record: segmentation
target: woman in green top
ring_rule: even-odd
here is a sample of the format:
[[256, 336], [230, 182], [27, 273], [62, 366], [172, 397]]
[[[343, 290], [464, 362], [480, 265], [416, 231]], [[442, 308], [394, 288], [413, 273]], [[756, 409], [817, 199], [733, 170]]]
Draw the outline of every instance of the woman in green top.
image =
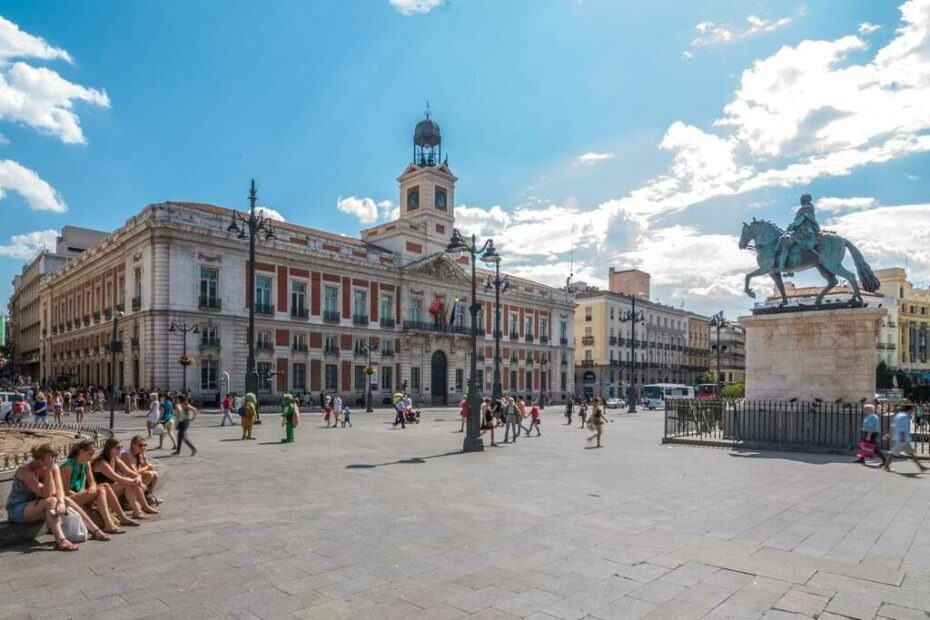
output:
[[66, 496], [80, 506], [95, 509], [104, 525], [104, 532], [111, 534], [120, 534], [125, 532], [114, 521], [110, 510], [116, 512], [121, 525], [139, 525], [125, 514], [113, 490], [109, 485], [96, 483], [90, 469], [90, 463], [95, 451], [94, 443], [85, 439], [73, 445], [69, 453], [69, 457], [59, 465], [60, 473]]

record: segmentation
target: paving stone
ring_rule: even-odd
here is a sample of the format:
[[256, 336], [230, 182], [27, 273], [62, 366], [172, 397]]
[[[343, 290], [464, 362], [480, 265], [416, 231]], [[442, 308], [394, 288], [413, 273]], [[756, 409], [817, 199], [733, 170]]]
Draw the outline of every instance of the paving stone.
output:
[[857, 619], [870, 619], [874, 617], [882, 603], [880, 598], [856, 594], [849, 592], [839, 592], [830, 602], [826, 610], [828, 612]]
[[792, 588], [774, 605], [776, 609], [789, 612], [794, 612], [811, 616], [815, 616], [821, 613], [825, 608], [829, 601], [829, 597], [820, 596]]
[[550, 606], [559, 601], [563, 600], [562, 596], [543, 590], [537, 589], [533, 589], [495, 603], [494, 607], [503, 611], [522, 617], [527, 616]]
[[884, 603], [879, 609], [878, 616], [882, 618], [887, 618], [891, 620], [927, 620], [930, 616], [924, 611]]
[[644, 617], [655, 609], [657, 604], [626, 596], [615, 601], [606, 607], [596, 611], [591, 615], [600, 620], [637, 620]]
[[468, 612], [475, 613], [508, 599], [516, 596], [514, 593], [495, 586], [488, 586], [479, 590], [471, 591], [463, 595], [454, 598], [448, 601], [448, 604]]

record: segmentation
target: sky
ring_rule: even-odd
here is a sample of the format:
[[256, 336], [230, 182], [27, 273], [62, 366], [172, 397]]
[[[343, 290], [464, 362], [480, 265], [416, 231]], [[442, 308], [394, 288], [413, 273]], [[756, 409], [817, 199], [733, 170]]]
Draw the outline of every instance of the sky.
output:
[[[610, 266], [651, 272], [655, 300], [704, 313], [744, 314], [753, 302], [743, 292], [743, 275], [755, 267], [754, 253], [736, 247], [743, 223], [756, 216], [787, 226], [802, 193], [813, 194], [822, 226], [848, 237], [875, 268], [907, 265], [912, 282], [926, 287], [930, 278], [930, 0], [697, 0], [317, 0], [313, 2], [224, 0], [137, 2], [8, 0], [0, 6], [0, 207], [5, 225], [0, 232], [0, 302], [6, 302], [14, 274], [66, 224], [113, 230], [148, 204], [168, 200], [199, 201], [245, 209], [249, 179], [256, 178], [260, 203], [290, 222], [350, 235], [390, 217], [398, 202], [396, 179], [412, 156], [412, 129], [428, 107], [443, 131], [443, 148], [457, 177], [456, 215], [459, 228], [494, 238], [504, 256], [503, 269], [558, 286], [570, 277], [603, 287]], [[806, 273], [794, 279], [800, 286], [821, 283], [819, 276]], [[753, 287], [760, 296], [771, 292], [771, 283], [759, 277]]]

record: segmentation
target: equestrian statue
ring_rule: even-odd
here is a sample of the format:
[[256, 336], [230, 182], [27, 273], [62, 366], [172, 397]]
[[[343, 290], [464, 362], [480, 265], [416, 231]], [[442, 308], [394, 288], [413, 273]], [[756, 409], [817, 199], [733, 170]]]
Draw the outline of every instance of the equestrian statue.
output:
[[855, 275], [842, 265], [847, 248], [852, 257], [863, 289], [869, 292], [876, 292], [880, 286], [879, 281], [859, 250], [849, 241], [834, 233], [821, 230], [810, 195], [806, 194], [801, 197], [801, 206], [787, 232], [769, 221], [753, 219], [751, 223], [744, 223], [739, 243], [739, 249], [755, 249], [758, 268], [745, 276], [745, 293], [754, 298], [755, 294], [750, 287], [751, 278], [768, 273], [777, 287], [782, 297], [781, 307], [787, 305], [788, 301], [784, 287], [783, 276], [815, 267], [828, 282], [817, 297], [816, 304], [820, 305], [824, 297], [838, 282], [837, 275], [849, 281], [854, 292], [850, 302], [862, 303], [860, 285]]

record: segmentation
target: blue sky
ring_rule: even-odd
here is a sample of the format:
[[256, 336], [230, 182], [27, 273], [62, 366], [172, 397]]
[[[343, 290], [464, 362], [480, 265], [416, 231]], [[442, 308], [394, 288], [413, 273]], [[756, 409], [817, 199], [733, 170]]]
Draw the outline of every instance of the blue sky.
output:
[[564, 282], [573, 254], [576, 278], [602, 284], [610, 265], [652, 270], [656, 294], [664, 302], [709, 312], [723, 307], [733, 315], [750, 305], [739, 289], [753, 258], [735, 247], [741, 221], [756, 215], [786, 224], [801, 192], [823, 200], [820, 218], [855, 241], [877, 267], [908, 263], [918, 284], [930, 280], [930, 111], [930, 0], [898, 2], [519, 0], [198, 1], [56, 3], [12, 0], [3, 4], [0, 37], [0, 185], [6, 226], [0, 236], [0, 299], [8, 297], [11, 279], [47, 232], [71, 224], [112, 229], [149, 203], [175, 198], [243, 207], [249, 178], [257, 178], [261, 202], [290, 221], [353, 235], [397, 202], [395, 178], [410, 159], [412, 130], [429, 100], [456, 175], [459, 222], [464, 228], [494, 235], [507, 252], [511, 270], [553, 283]]

